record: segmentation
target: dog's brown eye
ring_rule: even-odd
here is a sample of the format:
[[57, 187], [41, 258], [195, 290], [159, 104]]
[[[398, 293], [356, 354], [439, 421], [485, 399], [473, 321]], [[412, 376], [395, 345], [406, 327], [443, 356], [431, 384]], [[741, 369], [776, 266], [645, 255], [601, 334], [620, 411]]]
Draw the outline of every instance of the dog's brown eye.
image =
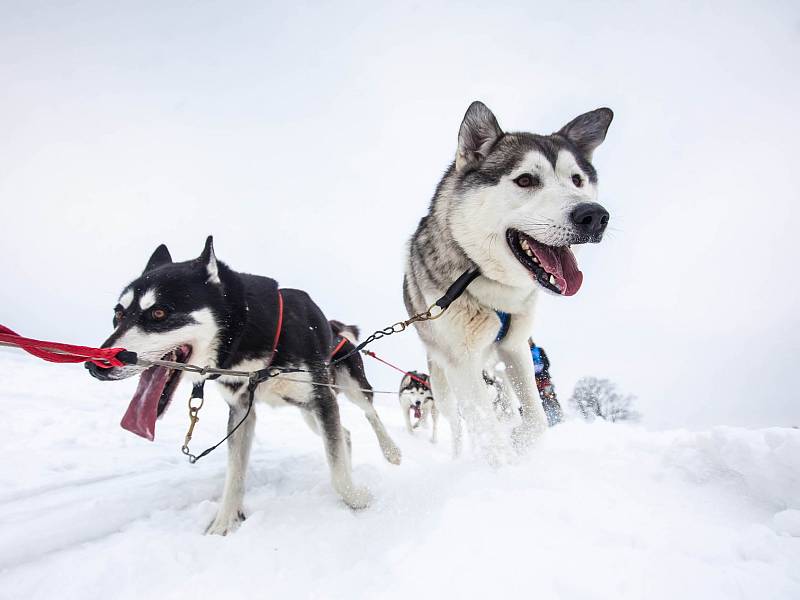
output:
[[517, 177], [514, 181], [518, 186], [524, 188], [533, 187], [537, 187], [541, 185], [540, 179], [538, 176], [525, 173]]
[[158, 321], [162, 320], [166, 318], [167, 314], [166, 310], [159, 308], [153, 308], [150, 313], [152, 319]]
[[575, 186], [579, 188], [583, 186], [583, 179], [580, 175], [576, 174], [575, 174], [573, 175], [572, 176], [572, 181]]
[[125, 312], [120, 308], [121, 309], [116, 309], [114, 313], [114, 321], [117, 322], [123, 319]]

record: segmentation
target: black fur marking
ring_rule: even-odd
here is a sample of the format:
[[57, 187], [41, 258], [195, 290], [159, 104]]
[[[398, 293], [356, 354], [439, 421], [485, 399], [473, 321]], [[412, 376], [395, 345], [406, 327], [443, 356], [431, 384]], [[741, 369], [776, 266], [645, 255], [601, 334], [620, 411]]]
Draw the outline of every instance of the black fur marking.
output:
[[460, 190], [497, 185], [502, 178], [511, 174], [530, 151], [540, 152], [554, 169], [560, 151], [565, 150], [572, 153], [579, 167], [592, 183], [597, 183], [597, 172], [587, 158], [573, 142], [559, 134], [545, 136], [523, 132], [505, 134], [493, 147], [486, 159], [470, 170], [464, 172], [457, 178], [457, 185]]
[[241, 390], [245, 385], [244, 381], [223, 381], [221, 380], [217, 382], [223, 386], [230, 390], [234, 394]]
[[156, 249], [151, 256], [143, 272], [143, 273], [154, 269], [163, 265], [172, 263], [172, 258], [166, 245], [160, 244]]

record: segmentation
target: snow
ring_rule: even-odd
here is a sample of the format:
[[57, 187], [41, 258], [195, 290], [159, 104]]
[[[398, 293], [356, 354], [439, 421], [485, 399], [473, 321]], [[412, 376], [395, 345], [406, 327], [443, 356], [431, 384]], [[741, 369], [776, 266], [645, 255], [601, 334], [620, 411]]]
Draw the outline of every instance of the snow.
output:
[[[274, 410], [261, 406], [245, 504], [249, 519], [231, 537], [204, 536], [203, 529], [213, 517], [223, 482], [225, 449], [192, 466], [178, 450], [185, 432], [187, 387], [181, 387], [152, 444], [133, 436], [117, 426], [136, 382], [101, 383], [90, 379], [81, 367], [45, 364], [19, 353], [0, 352], [0, 441], [4, 466], [0, 473], [0, 598], [244, 598], [452, 598], [521, 597], [577, 599], [592, 598], [799, 598], [800, 587], [800, 430], [775, 428], [755, 430], [722, 427], [696, 432], [681, 430], [654, 432], [626, 425], [568, 423], [552, 430], [518, 463], [494, 470], [469, 454], [455, 461], [450, 458], [447, 426], [438, 445], [428, 443], [428, 433], [406, 434], [395, 397], [380, 396], [375, 401], [391, 435], [404, 451], [402, 466], [386, 464], [361, 412], [342, 400], [343, 420], [353, 433], [355, 479], [370, 486], [377, 500], [360, 513], [348, 510], [331, 490], [320, 443], [292, 409]], [[209, 390], [192, 446], [199, 451], [223, 435], [226, 408], [213, 390]]]

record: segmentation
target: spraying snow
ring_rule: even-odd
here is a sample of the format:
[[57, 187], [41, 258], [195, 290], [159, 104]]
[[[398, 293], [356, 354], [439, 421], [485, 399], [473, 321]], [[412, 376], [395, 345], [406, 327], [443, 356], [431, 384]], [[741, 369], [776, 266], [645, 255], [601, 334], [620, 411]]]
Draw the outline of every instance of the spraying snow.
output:
[[[119, 428], [119, 414], [136, 382], [103, 383], [91, 380], [81, 367], [43, 364], [23, 355], [0, 353], [0, 435], [4, 465], [0, 478], [0, 598], [239, 598], [251, 594], [280, 598], [670, 598], [800, 598], [800, 430], [785, 429], [652, 432], [624, 425], [568, 423], [554, 428], [517, 464], [493, 470], [476, 457], [452, 461], [447, 426], [438, 445], [429, 444], [426, 432], [407, 434], [396, 396], [377, 396], [375, 405], [404, 454], [401, 467], [387, 465], [360, 410], [341, 401], [343, 423], [352, 431], [354, 479], [371, 487], [376, 499], [371, 507], [357, 513], [345, 507], [330, 487], [321, 442], [292, 411], [260, 407], [245, 504], [249, 518], [228, 538], [201, 534], [214, 515], [226, 465], [224, 448], [192, 467], [178, 451], [187, 423], [184, 401], [190, 388], [180, 388], [152, 443]], [[226, 408], [211, 388], [192, 443], [201, 449], [224, 434]]]

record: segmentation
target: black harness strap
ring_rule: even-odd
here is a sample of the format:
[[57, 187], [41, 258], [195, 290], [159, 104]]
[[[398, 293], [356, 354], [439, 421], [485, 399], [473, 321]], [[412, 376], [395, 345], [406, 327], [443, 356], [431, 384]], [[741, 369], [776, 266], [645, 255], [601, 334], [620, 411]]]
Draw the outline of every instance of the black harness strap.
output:
[[[469, 285], [481, 274], [479, 268], [464, 272], [426, 312], [416, 314], [406, 321], [402, 321], [381, 330], [376, 331], [349, 352], [329, 362], [330, 367], [356, 354], [372, 342], [387, 336], [404, 331], [410, 325], [415, 322], [431, 320], [437, 318], [457, 299], [464, 293]], [[432, 316], [431, 311], [435, 305], [441, 311], [437, 314]]]
[[444, 295], [434, 303], [444, 311], [458, 298], [464, 293], [469, 285], [481, 274], [479, 269], [465, 271], [447, 290]]

